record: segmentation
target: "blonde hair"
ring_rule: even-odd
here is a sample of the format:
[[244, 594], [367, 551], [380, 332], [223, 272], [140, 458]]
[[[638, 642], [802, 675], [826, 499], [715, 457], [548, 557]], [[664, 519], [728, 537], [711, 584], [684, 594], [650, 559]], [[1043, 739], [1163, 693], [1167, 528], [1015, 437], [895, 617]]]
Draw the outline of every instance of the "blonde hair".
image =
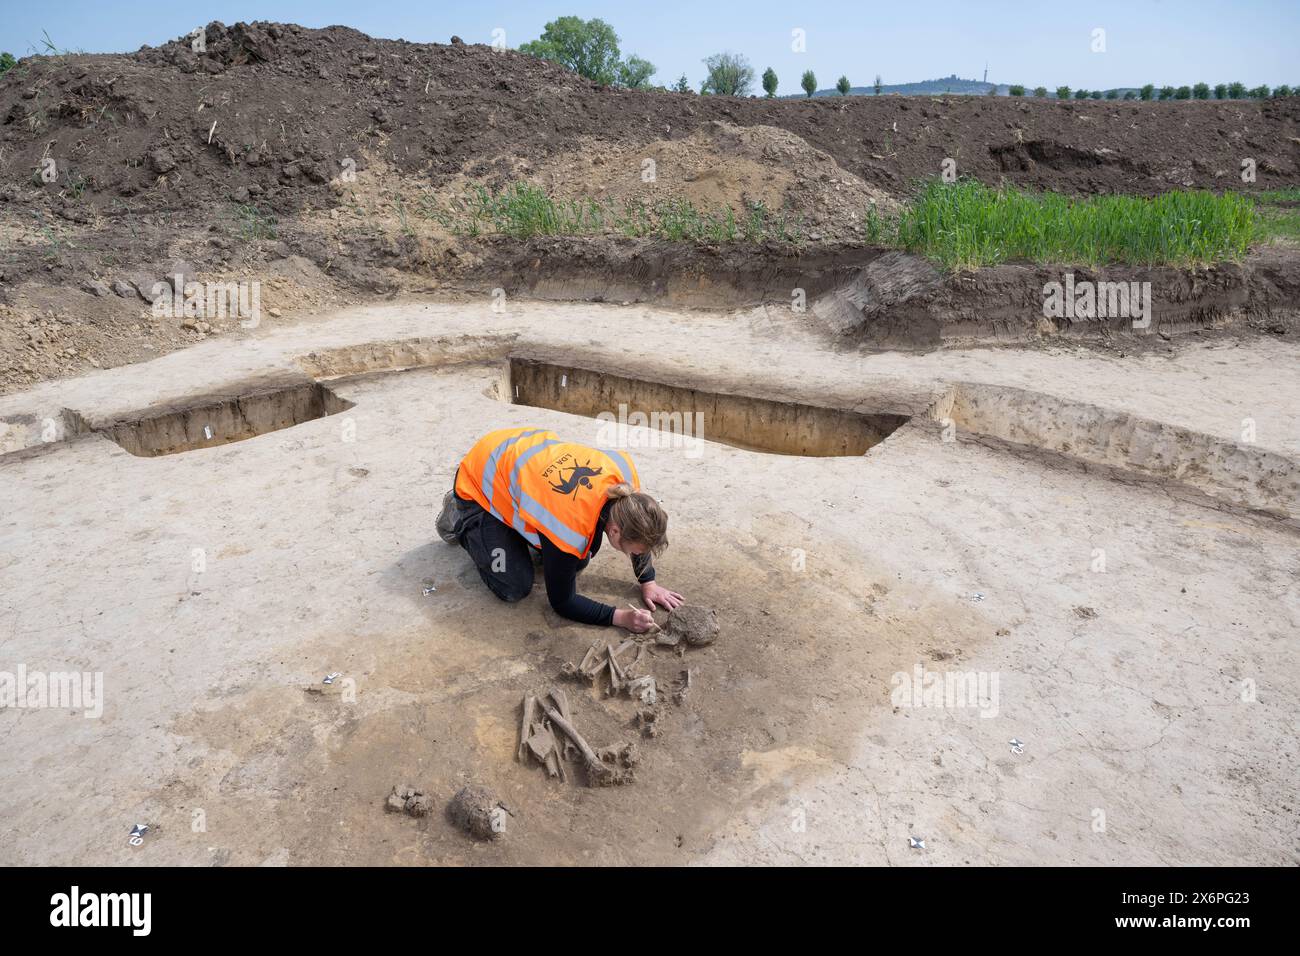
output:
[[634, 490], [630, 484], [624, 482], [608, 487], [607, 498], [613, 503], [610, 509], [610, 520], [618, 525], [625, 540], [644, 545], [653, 555], [661, 554], [668, 545], [667, 530], [668, 516], [655, 499], [648, 495]]

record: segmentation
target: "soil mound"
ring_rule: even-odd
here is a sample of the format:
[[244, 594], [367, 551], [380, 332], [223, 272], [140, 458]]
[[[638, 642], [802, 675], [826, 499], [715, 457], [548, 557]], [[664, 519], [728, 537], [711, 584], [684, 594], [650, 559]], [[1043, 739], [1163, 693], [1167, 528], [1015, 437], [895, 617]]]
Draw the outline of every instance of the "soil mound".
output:
[[774, 126], [741, 127], [729, 122], [712, 121], [682, 139], [665, 138], [638, 145], [591, 139], [578, 149], [552, 158], [533, 173], [526, 165], [518, 173], [559, 198], [592, 199], [620, 204], [639, 202], [649, 205], [686, 200], [700, 210], [730, 208], [741, 218], [757, 206], [787, 222], [810, 240], [860, 238], [866, 210], [874, 207], [882, 214], [899, 208], [894, 199], [845, 170], [828, 154], [812, 147], [799, 136]]
[[[1260, 189], [1295, 182], [1300, 99], [1171, 103], [1054, 101], [980, 97], [854, 97], [768, 100], [620, 90], [598, 86], [555, 65], [510, 50], [460, 43], [446, 45], [375, 39], [346, 27], [311, 29], [285, 23], [213, 23], [204, 29], [201, 52], [189, 36], [127, 55], [31, 56], [0, 78], [0, 143], [8, 159], [0, 171], [0, 198], [26, 201], [55, 193], [60, 214], [81, 221], [139, 210], [200, 210], [218, 201], [255, 202], [279, 211], [335, 203], [326, 185], [351, 158], [361, 169], [366, 153], [380, 156], [396, 170], [441, 185], [459, 174], [477, 179], [507, 173], [520, 158], [541, 168], [587, 138], [628, 148], [689, 139], [698, 132], [717, 142], [715, 123], [781, 129], [795, 137], [783, 145], [770, 134], [724, 134], [768, 168], [796, 178], [801, 141], [873, 189], [902, 194], [920, 177], [935, 175], [944, 157], [956, 157], [961, 174], [1071, 192], [1156, 192], [1176, 186], [1233, 187], [1244, 155], [1257, 160]], [[60, 164], [55, 184], [33, 175], [46, 157]], [[669, 168], [679, 157], [689, 169], [691, 146], [678, 156], [662, 145]]]

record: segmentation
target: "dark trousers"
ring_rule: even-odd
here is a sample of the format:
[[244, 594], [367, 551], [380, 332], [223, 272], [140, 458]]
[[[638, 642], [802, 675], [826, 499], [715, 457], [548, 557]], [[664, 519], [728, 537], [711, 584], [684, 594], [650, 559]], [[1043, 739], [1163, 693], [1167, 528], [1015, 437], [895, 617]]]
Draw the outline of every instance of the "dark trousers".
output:
[[[499, 598], [508, 602], [519, 602], [531, 592], [535, 578], [534, 557], [535, 551], [523, 536], [485, 510], [475, 501], [462, 499], [457, 495], [456, 500], [460, 510], [456, 530], [459, 542], [474, 562], [485, 585]], [[579, 562], [578, 570], [585, 568], [589, 559]]]

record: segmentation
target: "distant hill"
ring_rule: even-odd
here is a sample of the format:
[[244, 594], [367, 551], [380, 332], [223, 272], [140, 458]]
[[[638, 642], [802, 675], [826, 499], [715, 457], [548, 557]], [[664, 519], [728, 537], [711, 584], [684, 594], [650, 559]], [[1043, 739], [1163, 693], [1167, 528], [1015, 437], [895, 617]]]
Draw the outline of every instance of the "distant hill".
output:
[[[882, 84], [881, 95], [898, 95], [915, 96], [952, 94], [957, 95], [988, 95], [991, 89], [996, 89], [998, 96], [1008, 96], [1011, 84], [987, 82], [962, 78], [954, 74], [947, 77], [903, 84]], [[874, 86], [851, 86], [849, 95], [875, 95]], [[826, 89], [819, 89], [812, 95], [816, 97], [839, 96], [838, 90], [833, 87]], [[1122, 98], [1130, 88], [1117, 88], [1117, 98]], [[805, 98], [803, 93], [785, 95], [780, 98]], [[1035, 86], [1026, 84], [1026, 96], [1031, 95]], [[1048, 98], [1055, 98], [1054, 87], [1048, 87]], [[1136, 95], [1137, 88], [1131, 88]], [[1103, 98], [1107, 91], [1103, 90]]]
[[[955, 74], [948, 77], [912, 83], [894, 84], [883, 84], [881, 90], [882, 95], [894, 94], [899, 95], [941, 95], [947, 93], [973, 95], [986, 95], [991, 87], [998, 86], [1000, 94], [1005, 95], [1008, 86], [957, 77]], [[849, 95], [874, 95], [874, 86], [851, 86]], [[838, 90], [832, 87], [828, 89], [819, 89], [813, 96], [839, 96]], [[805, 94], [797, 93], [783, 98], [801, 98]]]

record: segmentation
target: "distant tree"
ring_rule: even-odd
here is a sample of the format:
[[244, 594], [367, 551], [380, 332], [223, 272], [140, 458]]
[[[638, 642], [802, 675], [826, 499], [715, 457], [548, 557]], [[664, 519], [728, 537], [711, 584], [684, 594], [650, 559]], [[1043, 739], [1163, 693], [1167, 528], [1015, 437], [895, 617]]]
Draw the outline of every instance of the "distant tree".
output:
[[576, 16], [565, 16], [547, 23], [539, 39], [521, 44], [520, 52], [553, 61], [597, 83], [612, 85], [619, 77], [620, 61], [619, 40], [613, 28], [601, 19], [584, 20]]
[[1161, 87], [1158, 95], [1161, 101], [1168, 100], [1174, 98], [1176, 91], [1174, 87], [1170, 86]]
[[1213, 94], [1214, 98], [1219, 100], [1226, 99], [1228, 95], [1228, 89], [1227, 85], [1223, 83], [1218, 83], [1213, 88]]
[[1246, 89], [1243, 83], [1237, 82], [1232, 82], [1227, 85], [1228, 98], [1233, 99], [1238, 99], [1243, 98], [1246, 94]]
[[836, 88], [841, 96], [846, 96], [851, 88], [850, 82], [847, 77], [848, 76], [843, 75], [836, 81]]
[[1063, 100], [1069, 99], [1071, 95], [1071, 88], [1067, 86], [1061, 86], [1056, 89], [1055, 94], [1058, 99]]
[[1085, 89], [1079, 89], [1074, 92], [1074, 98], [1077, 100], [1083, 100], [1089, 98], [1090, 92]]
[[875, 77], [873, 88], [874, 88], [874, 95], [878, 96], [881, 95], [882, 89], [883, 87], [881, 75], [878, 73]]
[[641, 90], [650, 88], [649, 78], [657, 71], [654, 65], [648, 61], [636, 55], [631, 55], [618, 66], [617, 84], [625, 88]]
[[1248, 95], [1252, 98], [1259, 99], [1264, 99], [1268, 98], [1270, 91], [1269, 87], [1266, 85], [1261, 85], [1250, 90]]
[[686, 75], [683, 73], [676, 82], [672, 88], [673, 91], [679, 93], [692, 93], [694, 92]]
[[1278, 98], [1285, 97], [1290, 97], [1292, 94], [1292, 88], [1288, 85], [1284, 84], [1273, 89], [1273, 96]]
[[1154, 98], [1155, 92], [1155, 88], [1153, 84], [1147, 84], [1139, 89], [1139, 99], [1145, 101], [1150, 101]]
[[817, 83], [815, 73], [811, 70], [806, 70], [801, 77], [801, 87], [809, 98], [812, 97], [817, 88]]
[[777, 75], [771, 67], [767, 67], [762, 76], [762, 85], [768, 99], [773, 98], [778, 88], [778, 79]]
[[1018, 97], [1023, 97], [1025, 94], [1025, 89], [1023, 85], [1010, 85], [1008, 92], [1009, 96]]
[[991, 84], [985, 94], [987, 96], [994, 97], [998, 95], [998, 88], [997, 84]]
[[1033, 92], [1033, 96], [1037, 98], [1046, 98], [1048, 92], [1046, 88], [1042, 86], [1037, 86]]
[[1094, 100], [1099, 100], [1103, 98], [1103, 93], [1099, 90], [1090, 91], [1090, 98]]
[[0, 52], [0, 76], [16, 65], [16, 59], [10, 52]]
[[717, 95], [745, 96], [751, 93], [756, 72], [743, 55], [725, 52], [713, 55], [704, 60], [707, 70], [707, 75], [701, 92]]
[[1138, 98], [1138, 94], [1134, 90], [1129, 90], [1124, 93], [1123, 99], [1127, 101], [1131, 100], [1135, 100]]
[[1192, 88], [1192, 98], [1200, 100], [1208, 100], [1210, 96], [1210, 87], [1205, 82], [1197, 82]]
[[1119, 98], [1119, 90], [1112, 89], [1105, 92], [1105, 98], [1108, 100], [1115, 100]]

